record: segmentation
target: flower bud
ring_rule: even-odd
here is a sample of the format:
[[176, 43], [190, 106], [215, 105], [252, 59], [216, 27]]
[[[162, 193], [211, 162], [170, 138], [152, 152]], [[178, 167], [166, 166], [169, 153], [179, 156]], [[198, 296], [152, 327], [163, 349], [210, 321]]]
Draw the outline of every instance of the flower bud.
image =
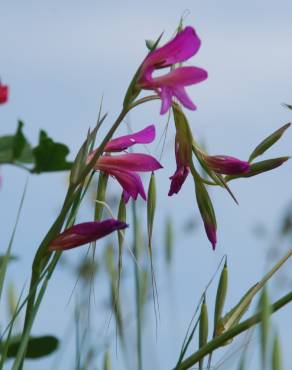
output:
[[210, 167], [214, 172], [222, 174], [231, 175], [235, 175], [249, 172], [250, 166], [248, 162], [239, 160], [239, 159], [229, 156], [222, 155], [212, 156], [206, 156], [208, 155], [204, 156], [204, 160], [208, 167]]
[[201, 216], [203, 220], [207, 236], [212, 245], [214, 251], [216, 246], [217, 240], [216, 232], [217, 228], [216, 218], [213, 206], [211, 200], [207, 191], [202, 181], [198, 177], [193, 180], [195, 180], [196, 196]]

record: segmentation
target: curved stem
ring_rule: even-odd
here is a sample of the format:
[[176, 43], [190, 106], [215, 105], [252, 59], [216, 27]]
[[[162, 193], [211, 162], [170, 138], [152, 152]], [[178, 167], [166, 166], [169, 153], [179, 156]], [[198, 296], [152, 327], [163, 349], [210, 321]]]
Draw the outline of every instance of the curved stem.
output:
[[138, 100], [134, 102], [129, 106], [129, 110], [130, 110], [135, 107], [142, 104], [147, 102], [156, 100], [160, 100], [160, 96], [158, 95], [152, 95], [145, 97]]

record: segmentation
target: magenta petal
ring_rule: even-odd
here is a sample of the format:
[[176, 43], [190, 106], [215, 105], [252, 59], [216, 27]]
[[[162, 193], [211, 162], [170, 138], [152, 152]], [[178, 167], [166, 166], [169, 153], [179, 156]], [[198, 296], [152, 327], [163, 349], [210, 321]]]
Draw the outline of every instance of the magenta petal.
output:
[[146, 200], [146, 196], [144, 188], [141, 179], [139, 175], [133, 172], [127, 172], [114, 169], [110, 170], [110, 174], [115, 177], [120, 184], [123, 188], [124, 191], [123, 194], [125, 202], [127, 202], [131, 196], [135, 201], [137, 198], [138, 194], [140, 194], [143, 199]]
[[105, 152], [112, 152], [121, 151], [125, 150], [135, 144], [139, 143], [144, 144], [151, 143], [155, 138], [155, 125], [151, 125], [138, 132], [132, 134], [119, 137], [108, 142], [105, 148]]
[[168, 195], [168, 196], [172, 196], [173, 194], [177, 194], [180, 190], [187, 177], [189, 173], [189, 168], [187, 167], [182, 167], [178, 169], [177, 170], [174, 175], [170, 177], [171, 181], [170, 189]]
[[142, 65], [142, 69], [152, 66], [159, 67], [166, 67], [176, 63], [186, 61], [195, 54], [198, 50], [201, 44], [200, 40], [196, 34], [195, 30], [191, 27], [186, 27], [183, 31], [179, 32], [174, 38], [163, 46], [149, 53], [145, 59]]
[[104, 156], [100, 157], [97, 163], [96, 168], [101, 170], [107, 172], [107, 169], [115, 169], [125, 171], [139, 171], [143, 172], [154, 171], [163, 167], [161, 165], [154, 157], [146, 154], [136, 153], [128, 153], [124, 154], [115, 156]]
[[180, 88], [175, 88], [173, 91], [174, 96], [178, 99], [183, 106], [191, 110], [196, 110], [197, 107], [196, 106], [189, 97], [183, 87], [178, 87]]
[[64, 231], [60, 234], [52, 241], [50, 245], [49, 250], [65, 250], [69, 249], [85, 244], [95, 241], [109, 234], [114, 231], [126, 228], [129, 226], [125, 223], [118, 220], [113, 219], [109, 219], [101, 222], [87, 222], [72, 226]]
[[161, 102], [161, 107], [160, 114], [162, 115], [166, 113], [168, 111], [172, 104], [172, 92], [170, 88], [166, 87], [162, 87], [161, 90], [161, 92], [159, 93], [162, 103]]
[[183, 86], [187, 86], [199, 83], [205, 80], [208, 76], [207, 72], [203, 69], [196, 67], [188, 66], [190, 67], [180, 67], [175, 69], [164, 75], [157, 77], [152, 78], [151, 82], [149, 82], [149, 87], [151, 84], [153, 88], [157, 87], [166, 86], [172, 87]]

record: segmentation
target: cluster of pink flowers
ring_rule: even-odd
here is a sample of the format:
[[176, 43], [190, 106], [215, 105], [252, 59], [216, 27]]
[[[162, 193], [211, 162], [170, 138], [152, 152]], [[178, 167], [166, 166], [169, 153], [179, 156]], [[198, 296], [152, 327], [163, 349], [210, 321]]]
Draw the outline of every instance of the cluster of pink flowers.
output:
[[[193, 110], [197, 108], [186, 92], [185, 87], [204, 81], [208, 76], [207, 72], [202, 68], [191, 66], [176, 66], [186, 61], [198, 52], [201, 43], [193, 27], [186, 27], [171, 40], [163, 46], [152, 51], [148, 54], [142, 63], [136, 83], [140, 89], [153, 90], [158, 94], [161, 100], [161, 108], [160, 113], [164, 114], [172, 107], [174, 98], [186, 108]], [[123, 197], [126, 204], [130, 198], [136, 200], [139, 194], [146, 201], [146, 194], [140, 177], [139, 172], [153, 172], [163, 167], [155, 158], [150, 155], [139, 153], [127, 153], [112, 155], [112, 153], [122, 152], [137, 143], [146, 144], [151, 143], [155, 138], [155, 125], [150, 125], [141, 131], [114, 139], [108, 142], [104, 150], [104, 154], [97, 160], [94, 167], [95, 171], [102, 171], [115, 178], [123, 189]], [[50, 247], [51, 250], [66, 250], [96, 240], [114, 231], [128, 227], [125, 223], [113, 219], [100, 222], [89, 222], [76, 225], [64, 231], [53, 240]], [[184, 131], [176, 124], [175, 150], [176, 172], [170, 177], [171, 183], [168, 195], [170, 196], [179, 192], [190, 171], [190, 163], [192, 152], [192, 147]], [[219, 174], [237, 174], [249, 172], [249, 163], [229, 156], [209, 156], [205, 155], [204, 160], [211, 170]], [[214, 249], [216, 244], [216, 226], [208, 216], [204, 217], [204, 211], [201, 211], [207, 235]], [[164, 68], [170, 68], [169, 72], [161, 76], [154, 77], [154, 72]], [[96, 152], [94, 150], [88, 157], [87, 162], [90, 162]]]

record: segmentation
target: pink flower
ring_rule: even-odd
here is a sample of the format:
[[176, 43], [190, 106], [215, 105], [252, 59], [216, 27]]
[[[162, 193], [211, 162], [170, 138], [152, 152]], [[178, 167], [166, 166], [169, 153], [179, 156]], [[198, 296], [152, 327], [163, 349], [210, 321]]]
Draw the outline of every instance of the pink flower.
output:
[[8, 99], [8, 95], [9, 89], [7, 85], [2, 85], [0, 81], [0, 104], [2, 104], [6, 103]]
[[114, 176], [123, 188], [123, 196], [126, 203], [131, 197], [136, 200], [139, 193], [143, 199], [146, 200], [146, 196], [140, 176], [135, 172], [151, 172], [156, 170], [162, 168], [161, 164], [152, 156], [145, 154], [138, 153], [134, 154], [130, 153], [114, 156], [103, 156], [99, 158], [95, 166], [95, 170], [100, 170]]
[[[153, 157], [149, 155], [140, 153], [127, 153], [113, 156], [107, 155], [101, 156], [97, 161], [94, 167], [97, 170], [105, 172], [114, 177], [119, 182], [123, 189], [123, 196], [126, 203], [131, 197], [136, 200], [139, 194], [146, 201], [146, 194], [140, 177], [137, 172], [151, 172], [156, 170], [162, 168], [161, 164]], [[105, 148], [105, 152], [114, 152], [124, 150], [137, 143], [149, 143], [153, 141], [155, 137], [155, 127], [153, 125], [147, 127], [143, 130], [133, 134], [120, 137], [109, 141]], [[89, 156], [87, 161], [91, 160], [95, 152], [94, 150]]]
[[118, 220], [112, 219], [108, 219], [101, 222], [94, 221], [90, 222], [81, 223], [73, 226], [67, 229], [57, 236], [51, 243], [48, 250], [55, 250], [60, 251], [69, 249], [77, 247], [97, 240], [117, 230], [124, 229], [129, 226], [125, 223]]
[[204, 156], [204, 160], [208, 166], [210, 168], [214, 171], [221, 174], [232, 175], [236, 175], [241, 174], [248, 173], [250, 169], [250, 165], [248, 162], [239, 160], [239, 159], [229, 156], [222, 155], [212, 156], [206, 156], [208, 155]]
[[176, 134], [175, 145], [175, 152], [177, 168], [173, 176], [170, 177], [171, 181], [170, 189], [168, 195], [171, 196], [175, 193], [177, 194], [180, 190], [188, 175], [190, 170], [189, 169], [189, 163], [191, 152], [189, 149], [188, 145], [184, 145], [184, 144], [180, 139], [178, 135], [179, 134]]
[[187, 27], [176, 35], [174, 39], [170, 41], [163, 46], [149, 53], [142, 64], [138, 81], [138, 85], [143, 89], [154, 90], [159, 94], [162, 101], [160, 114], [166, 113], [171, 106], [173, 97], [175, 97], [180, 101], [182, 105], [194, 111], [196, 107], [187, 94], [185, 90], [185, 86], [193, 85], [207, 79], [207, 72], [203, 69], [196, 67], [179, 67], [162, 76], [157, 77], [153, 77], [154, 71], [163, 68], [170, 67], [175, 64], [184, 62], [197, 53], [201, 43], [195, 31], [192, 27]]
[[192, 155], [192, 141], [191, 132], [186, 118], [180, 107], [176, 103], [173, 106], [173, 112], [176, 129], [175, 144], [175, 152], [176, 164], [177, 168], [173, 176], [170, 177], [171, 181], [170, 189], [168, 195], [171, 196], [175, 193], [179, 192], [188, 175], [190, 170], [189, 168], [191, 155]]

